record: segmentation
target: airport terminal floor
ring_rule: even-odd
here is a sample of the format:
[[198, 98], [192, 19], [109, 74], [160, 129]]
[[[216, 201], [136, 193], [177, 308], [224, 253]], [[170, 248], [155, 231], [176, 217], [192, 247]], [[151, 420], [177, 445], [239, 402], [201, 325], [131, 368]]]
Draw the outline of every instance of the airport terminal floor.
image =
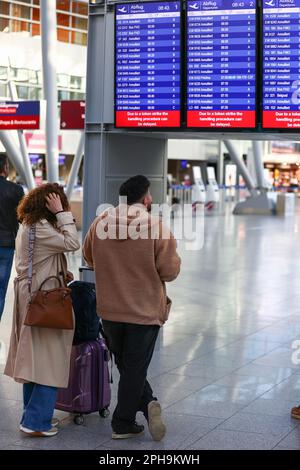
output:
[[[300, 365], [295, 340], [300, 340], [300, 203], [294, 216], [279, 217], [271, 216], [233, 216], [231, 203], [227, 203], [225, 211], [206, 216], [204, 247], [199, 251], [180, 251], [182, 258], [182, 272], [178, 279], [169, 286], [169, 294], [173, 301], [173, 308], [169, 320], [161, 331], [149, 372], [150, 382], [163, 407], [167, 430], [166, 438], [161, 442], [152, 441], [147, 429], [143, 437], [115, 442], [111, 438], [110, 419], [100, 418], [98, 414], [88, 415], [83, 426], [75, 425], [69, 415], [61, 412], [54, 413], [61, 420], [60, 433], [52, 438], [32, 438], [21, 435], [18, 429], [21, 412], [21, 386], [0, 374], [0, 449], [131, 449], [182, 449], [300, 449], [300, 421], [290, 418], [290, 408], [300, 404]], [[3, 320], [0, 326], [0, 338], [7, 344], [9, 339], [13, 300], [11, 279]], [[115, 405], [118, 376], [115, 366], [111, 411]], [[71, 267], [75, 273], [80, 262], [80, 255], [69, 255]], [[136, 420], [144, 424], [142, 416], [138, 415]]]

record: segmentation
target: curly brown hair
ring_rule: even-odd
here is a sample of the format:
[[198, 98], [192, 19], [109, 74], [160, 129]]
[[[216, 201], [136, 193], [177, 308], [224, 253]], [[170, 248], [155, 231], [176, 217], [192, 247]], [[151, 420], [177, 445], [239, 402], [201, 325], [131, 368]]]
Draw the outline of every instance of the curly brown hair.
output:
[[18, 205], [17, 212], [19, 221], [27, 225], [35, 224], [42, 219], [45, 219], [54, 226], [57, 221], [56, 216], [47, 209], [46, 204], [46, 196], [52, 193], [58, 194], [60, 197], [62, 205], [64, 211], [69, 211], [70, 207], [69, 202], [62, 186], [61, 186], [56, 183], [46, 183], [28, 192]]

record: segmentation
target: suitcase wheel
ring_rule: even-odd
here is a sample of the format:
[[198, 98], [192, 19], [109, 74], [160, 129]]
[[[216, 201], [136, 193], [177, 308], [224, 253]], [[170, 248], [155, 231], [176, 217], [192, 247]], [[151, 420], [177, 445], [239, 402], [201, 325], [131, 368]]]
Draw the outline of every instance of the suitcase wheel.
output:
[[103, 418], [107, 418], [110, 414], [110, 412], [108, 408], [105, 408], [99, 411], [99, 415]]
[[79, 415], [75, 415], [73, 420], [75, 424], [79, 425], [83, 425], [84, 423], [84, 416], [80, 414]]

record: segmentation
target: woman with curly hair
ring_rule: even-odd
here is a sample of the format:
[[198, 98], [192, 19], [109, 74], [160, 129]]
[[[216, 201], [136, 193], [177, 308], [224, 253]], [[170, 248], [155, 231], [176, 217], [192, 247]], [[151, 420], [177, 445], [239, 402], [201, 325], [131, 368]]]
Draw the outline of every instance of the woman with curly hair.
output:
[[[70, 278], [64, 253], [78, 250], [80, 246], [74, 221], [64, 189], [56, 184], [45, 184], [29, 192], [20, 203], [17, 210], [19, 219], [22, 223], [16, 241], [16, 254], [15, 263], [17, 274], [15, 281], [15, 295], [13, 323], [8, 357], [4, 373], [18, 382], [23, 383], [23, 393], [24, 407], [20, 430], [30, 436], [53, 436], [57, 434], [56, 422], [52, 419], [56, 401], [57, 387], [64, 387], [68, 385], [71, 349], [74, 331], [70, 330], [33, 327], [24, 325], [30, 296], [29, 289], [29, 235], [32, 231], [31, 227], [35, 227], [33, 257], [32, 292], [36, 291], [49, 276], [59, 276], [62, 282], [67, 282]], [[46, 289], [57, 288], [57, 280], [46, 280]]]

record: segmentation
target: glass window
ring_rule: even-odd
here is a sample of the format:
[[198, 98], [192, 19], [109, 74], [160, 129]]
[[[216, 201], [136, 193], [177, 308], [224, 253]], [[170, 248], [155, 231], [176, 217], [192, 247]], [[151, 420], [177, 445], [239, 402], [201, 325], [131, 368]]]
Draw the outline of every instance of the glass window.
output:
[[7, 85], [3, 83], [0, 82], [0, 96], [4, 98], [6, 98], [8, 95]]
[[11, 32], [15, 32], [30, 31], [30, 23], [24, 21], [12, 20], [11, 19], [10, 24]]
[[[88, 7], [87, 3], [76, 1], [72, 1], [72, 13], [76, 13], [76, 14], [85, 16], [85, 18], [80, 17], [72, 16], [72, 25], [71, 23], [72, 28], [78, 30], [87, 31], [88, 25], [87, 14], [88, 16]], [[87, 44], [87, 34], [82, 32], [72, 31], [71, 38], [71, 42], [76, 44], [85, 45]]]
[[0, 69], [0, 80], [7, 80], [8, 76], [7, 71], [7, 67], [1, 66]]
[[30, 7], [18, 5], [16, 4], [12, 4], [11, 15], [11, 16], [24, 19], [30, 19]]
[[69, 76], [65, 74], [57, 74], [58, 84], [59, 87], [68, 88], [69, 86]]
[[40, 25], [38, 24], [33, 24], [31, 25], [32, 29], [32, 36], [39, 36], [40, 34]]
[[71, 37], [71, 41], [73, 44], [86, 45], [87, 45], [87, 34], [85, 33], [78, 32], [72, 31]]
[[20, 99], [28, 99], [28, 92], [29, 88], [25, 86], [23, 86], [17, 85], [17, 91], [19, 100]]
[[[32, 20], [35, 21], [40, 22], [40, 10], [37, 8], [33, 8], [32, 11]], [[40, 35], [40, 24], [31, 23], [33, 24], [31, 25], [32, 31], [32, 36]], [[38, 1], [37, 3], [39, 3], [39, 0]]]
[[63, 90], [58, 90], [58, 101], [67, 100], [71, 99], [70, 98], [70, 92]]
[[71, 76], [70, 79], [70, 88], [82, 89], [81, 88], [81, 81], [82, 83], [81, 77]]
[[70, 99], [73, 100], [85, 100], [85, 94], [83, 93], [75, 92], [71, 92], [70, 95]]
[[67, 42], [69, 42], [69, 31], [64, 29], [58, 28], [57, 31], [57, 37], [58, 41]]
[[32, 11], [32, 20], [36, 21], [40, 21], [40, 10], [37, 8], [33, 8]]
[[[69, 14], [57, 13], [57, 22], [58, 26], [62, 26], [69, 27], [70, 25], [70, 18]], [[57, 33], [57, 37], [59, 41], [66, 42], [70, 42], [70, 35], [69, 31], [58, 27]], [[69, 4], [69, 2], [61, 2], [63, 4], [61, 9], [67, 9], [67, 3]]]
[[38, 82], [37, 72], [32, 70], [30, 70], [29, 73], [29, 82], [33, 84], [37, 84]]
[[29, 78], [29, 72], [27, 69], [23, 69], [19, 68], [20, 69], [14, 68], [13, 69], [14, 81], [23, 82], [27, 82]]
[[6, 28], [8, 29], [9, 25], [9, 20], [5, 18], [0, 18], [0, 32], [3, 32], [7, 29]]
[[76, 17], [72, 17], [72, 28], [81, 30], [86, 31], [87, 31], [87, 19], [83, 18]]
[[70, 0], [57, 0], [56, 5], [57, 3], [57, 10], [70, 11]]
[[88, 16], [88, 7], [87, 3], [85, 3], [78, 1], [73, 1], [72, 4], [72, 12], [75, 13], [86, 16]]
[[69, 27], [70, 25], [70, 16], [68, 14], [58, 13], [57, 14], [57, 22], [58, 26], [64, 26]]
[[4, 2], [0, 2], [0, 15], [9, 15], [9, 4]]
[[40, 89], [35, 87], [30, 87], [29, 90], [29, 94], [28, 98], [31, 100], [38, 100], [39, 98], [39, 93]]
[[42, 71], [37, 71], [38, 82], [39, 84], [43, 84], [43, 76]]

